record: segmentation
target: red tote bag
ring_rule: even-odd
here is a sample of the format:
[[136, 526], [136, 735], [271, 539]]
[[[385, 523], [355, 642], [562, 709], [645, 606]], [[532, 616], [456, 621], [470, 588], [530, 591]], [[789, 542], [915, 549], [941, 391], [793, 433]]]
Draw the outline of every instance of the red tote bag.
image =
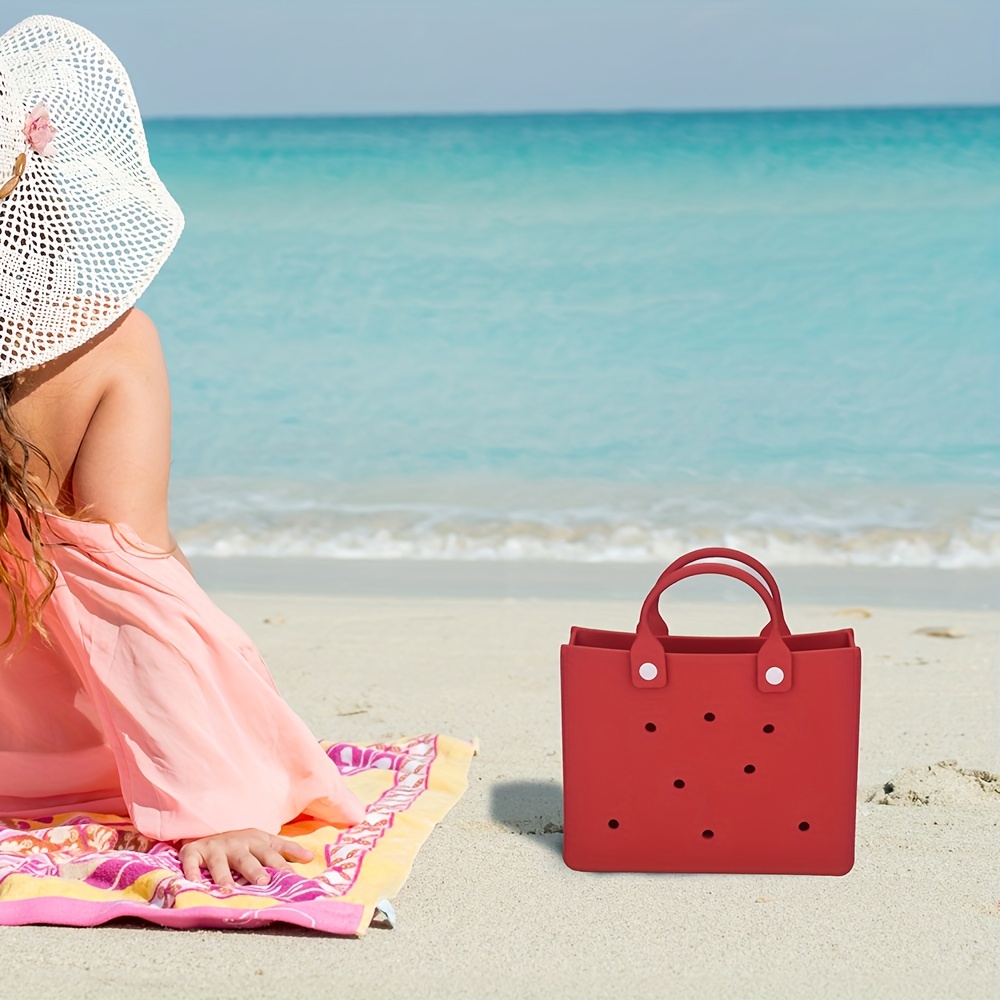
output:
[[[757, 560], [736, 550], [712, 548], [693, 551], [668, 566], [646, 598], [635, 634], [574, 627], [561, 653], [564, 796], [564, 862], [573, 869], [589, 871], [846, 874], [854, 863], [861, 655], [851, 629], [793, 635], [785, 622], [780, 595], [772, 574]], [[657, 608], [661, 594], [678, 582], [702, 574], [719, 574], [741, 581], [757, 593], [767, 610], [769, 620], [758, 637], [671, 636]], [[736, 560], [756, 573], [721, 562], [716, 559]]]

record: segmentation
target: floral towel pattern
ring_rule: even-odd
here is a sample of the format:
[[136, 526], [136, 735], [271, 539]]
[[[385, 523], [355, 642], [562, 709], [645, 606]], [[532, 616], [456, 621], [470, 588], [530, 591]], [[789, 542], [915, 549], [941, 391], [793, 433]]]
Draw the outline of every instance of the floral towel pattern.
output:
[[280, 921], [331, 933], [359, 935], [368, 927], [379, 900], [393, 896], [405, 880], [421, 842], [464, 792], [473, 744], [439, 735], [425, 735], [390, 744], [361, 745], [322, 743], [354, 792], [367, 804], [365, 820], [347, 830], [302, 817], [282, 828], [282, 835], [297, 840], [314, 852], [314, 860], [290, 873], [273, 871], [271, 884], [257, 887], [237, 877], [238, 891], [228, 896], [212, 884], [191, 882], [184, 877], [174, 845], [150, 840], [137, 832], [126, 817], [66, 813], [40, 820], [0, 819], [0, 924], [46, 923], [91, 926], [119, 917], [136, 917], [173, 927], [253, 927]]

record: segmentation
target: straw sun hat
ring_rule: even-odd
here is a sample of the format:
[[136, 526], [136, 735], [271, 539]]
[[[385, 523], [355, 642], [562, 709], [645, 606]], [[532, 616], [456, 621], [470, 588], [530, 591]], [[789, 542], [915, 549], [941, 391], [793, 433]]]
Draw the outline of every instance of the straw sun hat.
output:
[[174, 248], [183, 226], [183, 215], [150, 164], [143, 127], [130, 80], [117, 58], [95, 35], [70, 21], [50, 16], [33, 16], [0, 35], [0, 377], [65, 354], [102, 331], [132, 307]]

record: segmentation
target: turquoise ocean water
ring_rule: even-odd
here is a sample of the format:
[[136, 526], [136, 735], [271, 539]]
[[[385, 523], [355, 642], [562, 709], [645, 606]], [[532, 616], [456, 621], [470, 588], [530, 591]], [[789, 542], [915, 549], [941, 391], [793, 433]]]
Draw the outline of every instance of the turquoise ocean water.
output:
[[777, 563], [947, 566], [1000, 566], [1000, 109], [783, 113], [562, 115], [149, 122], [152, 160], [187, 215], [186, 235], [141, 304], [161, 327], [174, 393], [173, 519], [181, 543], [191, 554], [661, 561], [697, 544], [736, 543]]

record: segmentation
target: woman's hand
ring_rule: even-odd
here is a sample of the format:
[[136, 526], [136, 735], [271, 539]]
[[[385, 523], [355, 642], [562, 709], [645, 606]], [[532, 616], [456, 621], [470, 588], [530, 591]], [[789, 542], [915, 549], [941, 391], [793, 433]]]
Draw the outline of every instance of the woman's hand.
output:
[[200, 868], [207, 868], [213, 880], [220, 888], [231, 891], [237, 888], [231, 872], [238, 872], [252, 884], [267, 885], [271, 877], [263, 865], [283, 871], [293, 871], [287, 861], [307, 862], [313, 858], [313, 853], [290, 840], [255, 829], [243, 829], [200, 838], [181, 841], [179, 854], [184, 875], [190, 881], [200, 881]]

